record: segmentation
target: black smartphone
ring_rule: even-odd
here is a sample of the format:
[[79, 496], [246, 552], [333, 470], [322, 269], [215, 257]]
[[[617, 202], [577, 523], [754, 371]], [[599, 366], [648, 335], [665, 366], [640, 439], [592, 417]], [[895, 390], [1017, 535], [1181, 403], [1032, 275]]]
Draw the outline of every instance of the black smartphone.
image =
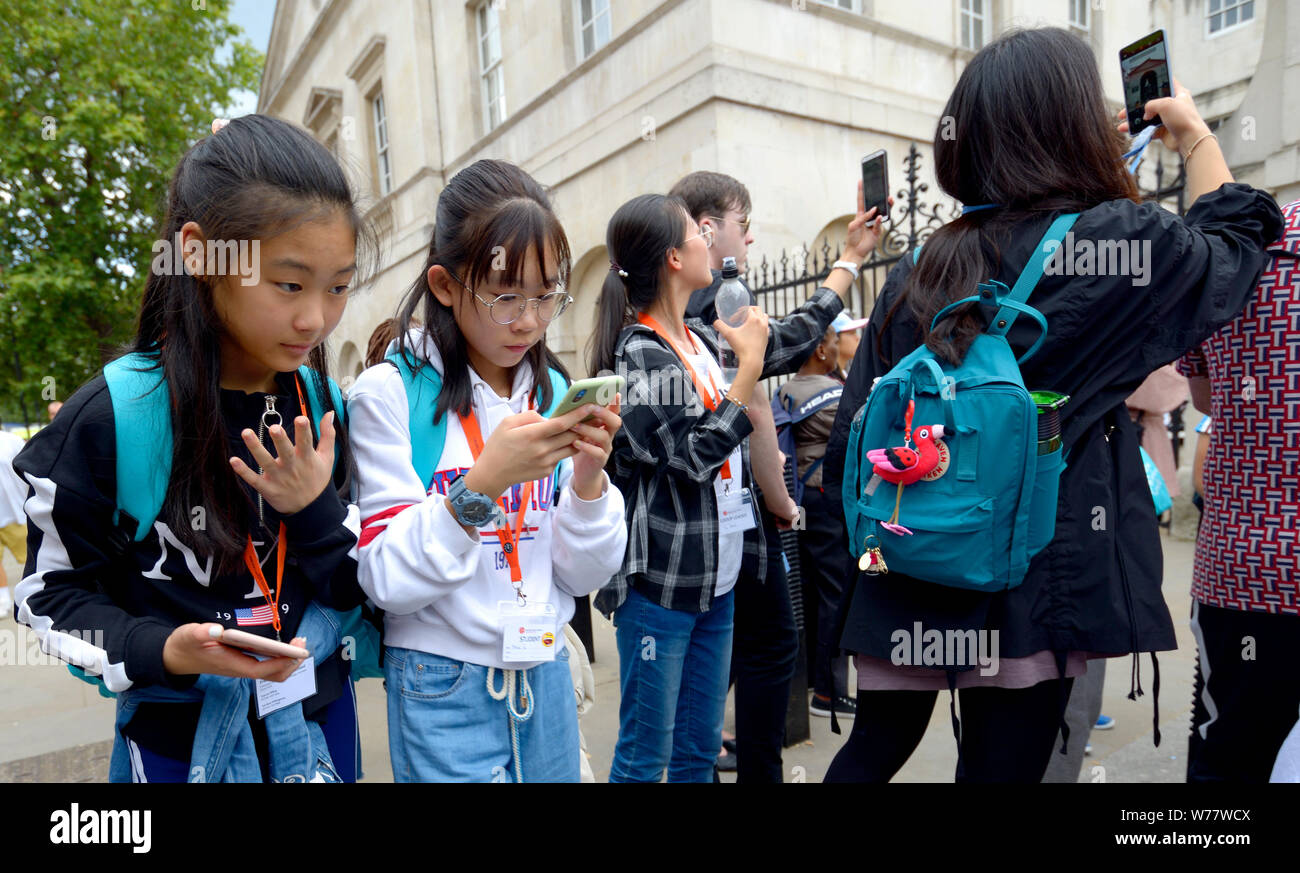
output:
[[1173, 81], [1168, 60], [1168, 54], [1164, 31], [1158, 30], [1120, 49], [1120, 62], [1130, 135], [1135, 135], [1144, 128], [1161, 124], [1161, 120], [1158, 115], [1149, 120], [1143, 118], [1146, 103], [1151, 99], [1173, 96]]
[[881, 149], [863, 158], [861, 162], [865, 207], [868, 212], [873, 206], [877, 208], [877, 216], [888, 219], [889, 207], [888, 199], [887, 152]]

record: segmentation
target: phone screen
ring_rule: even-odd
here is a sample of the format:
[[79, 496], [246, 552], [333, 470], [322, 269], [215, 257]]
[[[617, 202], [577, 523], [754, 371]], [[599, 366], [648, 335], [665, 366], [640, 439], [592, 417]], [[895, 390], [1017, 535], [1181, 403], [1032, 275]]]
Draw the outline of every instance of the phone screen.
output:
[[1158, 115], [1149, 120], [1142, 118], [1147, 101], [1160, 97], [1173, 96], [1172, 79], [1168, 62], [1167, 46], [1163, 30], [1158, 30], [1120, 50], [1120, 61], [1126, 107], [1131, 135], [1135, 134], [1147, 126], [1158, 125], [1161, 121]]
[[865, 206], [868, 212], [873, 206], [877, 208], [879, 217], [888, 217], [888, 200], [887, 155], [884, 150], [880, 150], [862, 159], [862, 170]]

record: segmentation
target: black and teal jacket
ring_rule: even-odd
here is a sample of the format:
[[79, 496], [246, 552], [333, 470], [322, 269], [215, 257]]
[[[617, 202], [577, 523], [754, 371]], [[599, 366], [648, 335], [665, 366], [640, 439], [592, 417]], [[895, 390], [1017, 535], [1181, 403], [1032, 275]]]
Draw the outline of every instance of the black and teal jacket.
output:
[[[245, 566], [227, 575], [214, 575], [213, 559], [188, 549], [161, 518], [136, 542], [136, 520], [117, 511], [116, 434], [113, 405], [103, 373], [82, 387], [69, 399], [52, 423], [34, 436], [14, 461], [14, 468], [27, 486], [28, 559], [15, 593], [16, 618], [36, 632], [44, 650], [101, 677], [111, 692], [155, 683], [185, 688], [195, 677], [171, 677], [163, 668], [163, 645], [174, 628], [188, 622], [213, 622], [274, 638], [263, 595]], [[247, 502], [243, 510], [268, 582], [275, 584], [275, 532], [283, 519], [288, 545], [281, 598], [282, 640], [291, 640], [306, 605], [313, 600], [342, 611], [352, 609], [365, 600], [356, 578], [357, 510], [344, 493], [344, 473], [337, 469], [334, 483], [301, 511], [282, 518], [264, 502], [265, 530], [259, 530], [256, 491], [241, 483]], [[239, 433], [246, 427], [257, 431], [268, 395], [222, 389], [221, 406], [230, 454], [257, 468]], [[336, 656], [318, 664], [318, 694], [311, 709], [325, 705], [340, 693], [348, 671]], [[292, 372], [277, 375], [276, 403], [291, 435], [299, 401]]]

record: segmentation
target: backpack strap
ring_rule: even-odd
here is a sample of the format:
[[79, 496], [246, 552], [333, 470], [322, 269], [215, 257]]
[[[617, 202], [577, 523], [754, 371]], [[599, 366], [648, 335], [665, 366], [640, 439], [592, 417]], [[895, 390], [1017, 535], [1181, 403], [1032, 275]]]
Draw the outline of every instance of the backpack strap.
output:
[[[320, 438], [320, 423], [327, 411], [324, 404], [319, 385], [320, 373], [305, 365], [298, 369], [298, 374], [307, 389], [307, 398], [309, 409], [309, 417], [313, 425], [316, 439]], [[334, 426], [336, 431], [340, 425], [346, 426], [346, 407], [339, 387], [333, 379], [326, 379], [326, 388], [332, 408], [336, 413]], [[334, 464], [338, 464], [341, 452], [341, 444], [336, 440], [334, 448]]]
[[418, 361], [408, 353], [395, 352], [386, 358], [401, 374], [408, 403], [408, 424], [411, 438], [412, 464], [426, 490], [431, 484], [436, 465], [442, 454], [446, 438], [447, 416], [443, 415], [436, 423], [431, 418], [443, 385], [442, 375], [428, 362]]
[[[141, 542], [152, 528], [164, 502], [173, 459], [170, 401], [159, 356], [131, 353], [114, 360], [103, 368], [114, 415], [116, 453], [117, 503], [113, 516], [114, 525], [118, 524], [123, 511], [137, 522], [134, 541]], [[124, 488], [123, 483], [131, 483], [131, 487]]]
[[[173, 462], [172, 427], [169, 396], [160, 360], [155, 354], [131, 353], [114, 360], [103, 368], [114, 415], [118, 494], [113, 520], [116, 525], [123, 511], [136, 521], [135, 541], [142, 541], [152, 528], [164, 502]], [[325, 411], [319, 391], [318, 374], [304, 365], [298, 372], [307, 388], [310, 415], [319, 437], [319, 423]], [[344, 416], [342, 396], [336, 383], [328, 379], [327, 390], [338, 416]], [[339, 459], [340, 445], [335, 444], [335, 462]], [[131, 488], [122, 488], [123, 483], [131, 483]]]
[[[418, 361], [412, 355], [395, 352], [385, 358], [397, 368], [402, 377], [408, 403], [408, 421], [412, 450], [412, 464], [426, 490], [432, 485], [433, 477], [445, 446], [447, 425], [447, 414], [442, 415], [435, 424], [432, 415], [443, 386], [442, 374], [426, 361]], [[562, 400], [567, 388], [567, 383], [562, 374], [553, 368], [548, 368], [552, 389], [552, 402], [543, 415], [550, 415]]]
[[[1001, 300], [1002, 305], [987, 331], [991, 335], [1005, 337], [1020, 312], [1026, 311], [1025, 306], [1031, 294], [1043, 275], [1046, 263], [1058, 250], [1065, 237], [1079, 217], [1079, 213], [1067, 213], [1057, 217], [1047, 229], [1008, 295]], [[1022, 364], [1038, 350], [1046, 336], [1045, 320], [1042, 325], [1043, 332], [1039, 339], [1018, 362]]]
[[955, 301], [942, 308], [932, 320], [930, 329], [933, 333], [937, 324], [955, 308], [973, 302], [991, 303], [1000, 307], [986, 331], [989, 335], [1005, 337], [1018, 316], [1023, 313], [1034, 319], [1040, 328], [1040, 335], [1034, 344], [1016, 360], [1021, 366], [1038, 351], [1047, 336], [1047, 322], [1040, 313], [1026, 302], [1042, 276], [1047, 262], [1057, 250], [1078, 217], [1078, 213], [1062, 214], [1054, 220], [1042, 237], [1014, 286], [1008, 291], [1004, 283], [994, 280], [978, 284], [978, 294]]

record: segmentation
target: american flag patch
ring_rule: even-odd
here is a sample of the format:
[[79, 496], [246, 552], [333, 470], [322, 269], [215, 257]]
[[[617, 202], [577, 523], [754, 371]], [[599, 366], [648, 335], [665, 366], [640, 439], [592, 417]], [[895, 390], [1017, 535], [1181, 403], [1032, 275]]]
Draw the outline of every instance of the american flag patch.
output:
[[252, 608], [236, 608], [235, 613], [236, 622], [238, 626], [255, 626], [273, 624], [273, 608], [269, 605], [262, 605]]

